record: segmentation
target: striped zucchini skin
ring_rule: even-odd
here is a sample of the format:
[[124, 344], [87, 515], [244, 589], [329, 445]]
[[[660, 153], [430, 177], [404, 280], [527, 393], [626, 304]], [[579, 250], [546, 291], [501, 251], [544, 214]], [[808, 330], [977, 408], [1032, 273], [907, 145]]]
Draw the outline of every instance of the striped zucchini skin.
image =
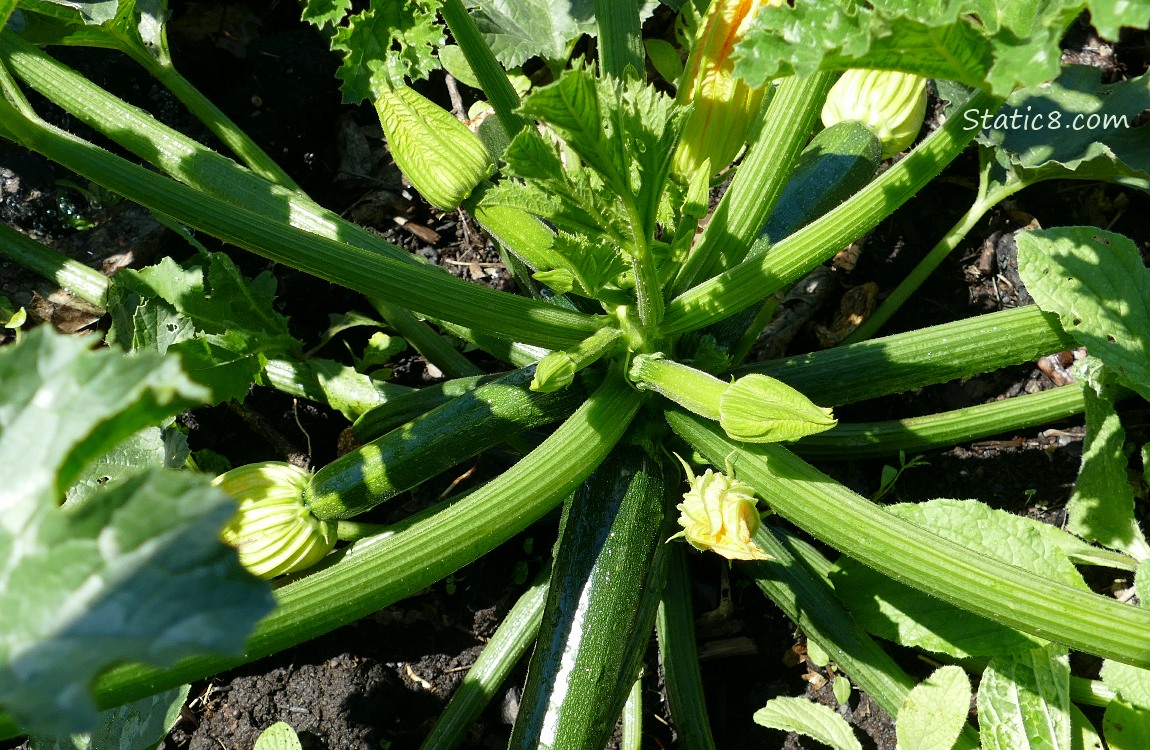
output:
[[501, 375], [479, 375], [454, 379], [419, 389], [392, 399], [362, 414], [353, 425], [355, 436], [361, 442], [369, 442], [453, 399], [473, 391], [481, 385], [497, 380]]
[[565, 514], [547, 602], [509, 750], [601, 750], [606, 745], [641, 666], [650, 637], [666, 573], [669, 506], [667, 467], [635, 446], [621, 444], [576, 493]]
[[569, 388], [547, 394], [532, 392], [527, 388], [534, 374], [534, 366], [515, 371], [453, 399], [339, 458], [316, 473], [304, 492], [304, 499], [315, 516], [323, 520], [347, 518], [362, 513], [393, 496], [443, 472], [455, 465], [526, 430], [560, 420], [572, 413], [588, 397], [588, 382], [594, 375], [579, 379]]

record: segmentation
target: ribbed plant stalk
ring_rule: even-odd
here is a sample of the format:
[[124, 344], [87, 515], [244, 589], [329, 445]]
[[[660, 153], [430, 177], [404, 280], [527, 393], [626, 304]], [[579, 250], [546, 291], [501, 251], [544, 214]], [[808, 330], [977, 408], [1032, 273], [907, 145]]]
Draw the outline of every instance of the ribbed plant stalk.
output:
[[622, 79], [628, 75], [642, 78], [645, 72], [644, 53], [639, 16], [639, 3], [635, 0], [595, 0], [595, 15], [598, 33], [597, 38], [600, 75]]
[[549, 564], [535, 582], [516, 602], [467, 673], [421, 746], [421, 750], [449, 750], [463, 744], [471, 727], [517, 664], [527, 653], [534, 641], [542, 618], [547, 593]]
[[[176, 179], [221, 199], [233, 200], [250, 209], [273, 217], [286, 209], [291, 224], [326, 238], [343, 241], [418, 266], [416, 258], [321, 206], [296, 189], [286, 176], [270, 185], [265, 178], [241, 168], [232, 161], [159, 122], [146, 113], [123, 102], [8, 31], [0, 36], [0, 56], [33, 87], [63, 108]], [[464, 373], [469, 363], [407, 310], [379, 299], [379, 304], [389, 307], [388, 323], [402, 328], [417, 350], [443, 371]], [[237, 130], [233, 137], [251, 143], [247, 136]], [[188, 95], [207, 102], [193, 88]], [[253, 142], [247, 152], [258, 151]]]
[[520, 130], [529, 125], [529, 121], [514, 112], [519, 107], [519, 96], [508, 79], [506, 73], [493, 54], [461, 0], [445, 0], [439, 10], [465, 57], [508, 137], [513, 138]]
[[826, 460], [843, 460], [896, 454], [900, 451], [921, 451], [948, 446], [1010, 431], [1032, 427], [1084, 412], [1085, 400], [1082, 386], [1076, 383], [1041, 392], [916, 418], [866, 423], [840, 423], [830, 430], [803, 438], [793, 446], [794, 452], [805, 457]]
[[[784, 530], [763, 525], [757, 530], [753, 538], [755, 543], [776, 559], [763, 562], [740, 563], [740, 570], [748, 574], [764, 594], [779, 606], [806, 635], [824, 649], [859, 688], [874, 699], [892, 718], [896, 718], [903, 703], [916, 681], [856, 622], [821, 575], [808, 566], [812, 560], [825, 560], [817, 550]], [[977, 731], [967, 724], [954, 748], [977, 750], [980, 746]]]
[[687, 568], [686, 547], [680, 544], [672, 550], [668, 560], [668, 575], [656, 621], [660, 658], [664, 673], [669, 707], [682, 750], [716, 750], [708, 718], [696, 643], [689, 573]]
[[675, 431], [716, 465], [731, 461], [741, 480], [751, 484], [776, 513], [818, 539], [866, 565], [909, 586], [1004, 625], [1092, 654], [1145, 668], [1150, 667], [1150, 612], [1037, 575], [971, 550], [890, 513], [840, 485], [781, 446], [767, 444], [750, 447], [727, 439], [715, 425], [693, 415], [668, 411], [668, 419]]
[[798, 388], [816, 403], [831, 405], [851, 403], [966, 377], [1033, 360], [1045, 355], [1077, 347], [1075, 340], [1064, 331], [1055, 315], [1043, 312], [1034, 305], [987, 314], [850, 345], [736, 368], [728, 372], [727, 377], [761, 372]]
[[[135, 664], [118, 668], [100, 677], [93, 689], [100, 709], [113, 707], [238, 666], [324, 634], [411, 595], [496, 548], [558, 505], [602, 462], [633, 419], [643, 399], [624, 380], [621, 374], [614, 371], [586, 403], [538, 448], [494, 480], [456, 502], [442, 504], [396, 524], [388, 532], [371, 537], [329, 557], [323, 566], [275, 590], [277, 608], [256, 626], [241, 657], [200, 656], [184, 660], [167, 669]], [[15, 736], [19, 731], [9, 717], [0, 714], [0, 738]]]
[[412, 316], [407, 310], [379, 297], [375, 297], [368, 300], [391, 328], [425, 358], [441, 370], [449, 379], [483, 374], [483, 370], [473, 363], [441, 336]]
[[633, 683], [622, 711], [621, 720], [621, 739], [620, 746], [621, 750], [642, 750], [642, 728], [643, 724], [642, 687], [642, 673]]
[[230, 200], [219, 199], [148, 171], [46, 123], [26, 118], [6, 100], [0, 102], [0, 118], [20, 144], [134, 201], [270, 259], [371, 296], [382, 296], [413, 311], [495, 332], [525, 343], [556, 347], [577, 343], [600, 327], [597, 318], [473, 285], [446, 274], [299, 229], [287, 223], [292, 215], [289, 202], [283, 201], [271, 216], [251, 210], [238, 196]]
[[740, 263], [762, 230], [789, 178], [795, 162], [812, 132], [825, 96], [836, 76], [829, 73], [818, 73], [811, 76], [787, 78], [779, 85], [767, 108], [757, 139], [750, 144], [730, 186], [717, 206], [708, 226], [678, 273], [671, 287], [674, 294], [681, 294], [701, 280]]
[[100, 272], [51, 249], [0, 222], [0, 255], [37, 274], [44, 278], [52, 281], [81, 300], [102, 308], [107, 307], [107, 295], [110, 284], [109, 279]]
[[[961, 153], [976, 134], [964, 129], [960, 118], [951, 118], [900, 161], [839, 207], [782, 241], [759, 259], [741, 264], [681, 294], [667, 304], [662, 331], [667, 336], [698, 329], [734, 314], [789, 286], [810, 270], [870, 230], [919, 191]], [[1001, 98], [979, 90], [963, 107], [993, 112], [1003, 103]]]

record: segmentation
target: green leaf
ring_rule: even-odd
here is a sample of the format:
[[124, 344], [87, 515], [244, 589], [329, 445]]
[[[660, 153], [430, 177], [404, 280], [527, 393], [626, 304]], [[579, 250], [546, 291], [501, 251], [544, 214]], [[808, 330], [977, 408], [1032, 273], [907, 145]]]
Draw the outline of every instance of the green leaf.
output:
[[188, 455], [186, 438], [174, 426], [163, 430], [157, 427], [150, 427], [135, 434], [86, 466], [67, 493], [66, 502], [70, 504], [81, 502], [102, 487], [144, 467], [180, 468]]
[[1110, 750], [1143, 750], [1150, 746], [1150, 711], [1134, 707], [1121, 700], [1114, 700], [1107, 706], [1103, 720], [1103, 734]]
[[301, 13], [301, 19], [321, 28], [328, 25], [337, 25], [341, 23], [351, 9], [352, 4], [351, 0], [305, 0]]
[[1150, 710], [1150, 671], [1111, 660], [1105, 660], [1101, 670], [1101, 677], [1104, 683], [1118, 694], [1126, 702], [1135, 707], [1146, 710]]
[[972, 129], [990, 126], [978, 135], [978, 143], [995, 149], [996, 159], [1008, 172], [1007, 176], [998, 176], [999, 182], [1017, 178], [1032, 183], [1047, 179], [1108, 180], [1150, 190], [1150, 151], [1146, 126], [1133, 127], [1137, 114], [1150, 107], [1150, 74], [1110, 84], [1101, 84], [1101, 69], [1084, 66], [1066, 66], [1054, 81], [1020, 90], [1011, 95], [1002, 109], [991, 118], [969, 110], [960, 114]]
[[85, 501], [62, 509], [57, 506], [65, 490], [93, 458], [105, 454], [125, 438], [203, 399], [207, 394], [182, 374], [175, 359], [143, 351], [128, 358], [110, 349], [92, 353], [84, 340], [59, 337], [43, 326], [26, 335], [23, 342], [0, 351], [0, 465], [22, 467], [15, 477], [0, 488], [0, 703], [30, 732], [57, 735], [89, 730], [98, 722], [89, 687], [97, 676], [115, 664], [134, 661], [166, 665], [185, 657], [212, 652], [239, 653], [249, 630], [273, 603], [267, 588], [240, 569], [235, 552], [218, 541], [219, 532], [234, 511], [234, 503], [199, 475], [151, 468], [102, 487]]
[[347, 25], [338, 27], [331, 39], [331, 49], [343, 55], [343, 63], [336, 75], [342, 82], [343, 103], [352, 104], [375, 98], [375, 92], [385, 85], [394, 88], [425, 77], [439, 67], [434, 52], [445, 41], [442, 29], [436, 22], [437, 1], [433, 0], [413, 0], [409, 2], [393, 2], [389, 0], [372, 0], [369, 8], [358, 14], [346, 18]]
[[86, 24], [102, 24], [115, 18], [121, 0], [45, 0], [48, 2], [69, 9], [78, 11]]
[[1064, 328], [1093, 355], [1118, 374], [1124, 384], [1150, 400], [1150, 273], [1143, 264], [1138, 248], [1131, 240], [1119, 234], [1089, 227], [1065, 227], [1019, 234], [1017, 240], [1019, 273], [1026, 287], [1041, 309], [1058, 314]]
[[[882, 638], [959, 658], [1007, 654], [1040, 645], [1040, 640], [938, 600], [895, 581], [847, 557], [842, 557], [830, 577], [836, 591], [866, 629]], [[1083, 579], [1058, 546], [1036, 528], [1037, 522], [994, 509], [975, 501], [933, 500], [925, 503], [892, 505], [887, 511], [968, 548], [1054, 580], [1085, 589]]]
[[288, 724], [284, 722], [276, 722], [263, 731], [256, 740], [253, 750], [302, 750], [302, 746], [294, 729]]
[[207, 254], [207, 267], [182, 267], [170, 258], [138, 271], [127, 269], [118, 275], [108, 304], [114, 323], [107, 339], [133, 351], [147, 350], [164, 353], [170, 350], [179, 353], [190, 376], [212, 389], [211, 403], [243, 398], [269, 357], [299, 352], [299, 343], [289, 334], [287, 318], [274, 311], [276, 282], [268, 271], [248, 281], [224, 253]]
[[861, 750], [861, 746], [846, 720], [831, 708], [803, 698], [787, 697], [778, 697], [768, 701], [765, 707], [755, 712], [752, 719], [758, 724], [768, 728], [797, 732], [838, 750]]
[[189, 684], [100, 713], [98, 728], [90, 734], [75, 734], [68, 737], [56, 737], [36, 736], [30, 737], [30, 750], [154, 750], [180, 718], [180, 712], [189, 692]]
[[560, 63], [568, 57], [570, 43], [584, 34], [595, 34], [594, 0], [478, 0], [475, 20], [496, 57], [506, 68], [517, 67], [532, 57], [539, 56], [552, 63]]
[[1069, 661], [1067, 648], [1052, 643], [1046, 647], [1012, 655], [995, 657], [983, 673], [977, 698], [980, 732], [984, 750], [1071, 750], [1071, 732], [1069, 686]]
[[757, 85], [774, 76], [859, 67], [900, 70], [933, 78], [953, 80], [1007, 97], [1016, 87], [1039, 84], [1057, 75], [1060, 58], [1059, 44], [1064, 31], [1085, 6], [1089, 6], [1097, 29], [1105, 38], [1117, 41], [1119, 25], [1143, 28], [1150, 22], [1150, 7], [1143, 3], [1115, 3], [1105, 0], [1048, 0], [1038, 5], [1024, 0], [937, 0], [927, 3], [912, 3], [905, 0], [874, 0], [868, 3], [797, 3], [760, 9], [754, 26], [737, 46], [736, 74]]
[[925, 680], [914, 687], [903, 702], [897, 716], [896, 731], [899, 750], [949, 750], [957, 740], [969, 712], [972, 693], [970, 681], [963, 669], [949, 664], [938, 669]]
[[[1070, 499], [1067, 504], [1067, 530], [1079, 536], [1122, 551], [1139, 560], [1150, 559], [1150, 548], [1135, 518], [1134, 491], [1127, 474], [1128, 456], [1125, 446], [1125, 434], [1105, 383], [1088, 382], [1089, 387], [1084, 390], [1087, 434], [1084, 442], [1082, 464]], [[1098, 369], [1104, 369], [1097, 360], [1093, 360]]]

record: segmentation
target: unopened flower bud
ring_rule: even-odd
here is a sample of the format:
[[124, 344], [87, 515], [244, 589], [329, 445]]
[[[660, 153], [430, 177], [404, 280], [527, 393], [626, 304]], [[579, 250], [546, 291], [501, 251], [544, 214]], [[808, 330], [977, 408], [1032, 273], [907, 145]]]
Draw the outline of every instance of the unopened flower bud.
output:
[[409, 87], [402, 86], [392, 90], [382, 90], [375, 103], [392, 157], [409, 181], [430, 204], [444, 211], [454, 210], [494, 169], [492, 159], [478, 137], [450, 113]]
[[886, 70], [852, 69], [846, 71], [832, 87], [821, 114], [824, 125], [828, 127], [843, 121], [859, 121], [875, 133], [883, 145], [883, 158], [888, 158], [908, 148], [917, 137], [924, 120], [927, 100], [925, 78], [914, 74]]
[[332, 549], [336, 541], [336, 522], [316, 519], [302, 500], [302, 494], [310, 478], [309, 472], [289, 464], [278, 462], [263, 462], [238, 467], [218, 476], [212, 483], [237, 500], [237, 512], [220, 534], [224, 542], [237, 548], [241, 564], [259, 578], [271, 578], [311, 567]]

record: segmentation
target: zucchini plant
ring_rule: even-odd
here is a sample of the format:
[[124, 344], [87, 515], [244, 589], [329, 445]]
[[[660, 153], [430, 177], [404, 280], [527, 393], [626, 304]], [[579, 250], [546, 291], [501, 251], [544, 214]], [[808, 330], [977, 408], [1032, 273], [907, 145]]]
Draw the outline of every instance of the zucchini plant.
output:
[[[73, 429], [28, 482], [0, 490], [0, 509], [44, 523], [0, 526], [0, 605], [0, 736], [86, 731], [100, 709], [127, 704], [305, 641], [401, 600], [461, 569], [563, 504], [562, 528], [546, 595], [533, 588], [476, 681], [502, 679], [538, 631], [512, 747], [601, 749], [622, 713], [634, 744], [636, 679], [655, 630], [673, 715], [690, 747], [713, 747], [701, 694], [682, 544], [731, 558], [850, 678], [918, 738], [924, 698], [944, 704], [947, 731], [928, 748], [1065, 746], [1093, 729], [1071, 702], [1070, 649], [1103, 658], [1113, 738], [1150, 724], [1150, 613], [1087, 589], [1076, 564], [1140, 571], [1150, 550], [1137, 523], [1115, 398], [1150, 395], [1148, 275], [1131, 240], [1089, 227], [1035, 231], [1019, 239], [1020, 270], [1039, 304], [871, 340], [784, 359], [745, 362], [782, 293], [903, 205], [977, 140], [982, 167], [976, 215], [1027, 185], [1057, 176], [1150, 187], [1144, 126], [1052, 144], [971, 127], [967, 116], [1038, 107], [1147, 109], [1148, 76], [1109, 86], [1058, 63], [1058, 40], [1084, 8], [1103, 38], [1150, 23], [1147, 7], [1103, 1], [907, 7], [905, 3], [679, 3], [687, 55], [673, 97], [647, 79], [639, 2], [597, 0], [587, 19], [534, 2], [528, 14], [551, 12], [551, 34], [513, 45], [497, 2], [374, 2], [352, 16], [347, 3], [304, 2], [304, 14], [343, 55], [344, 100], [374, 103], [396, 163], [431, 206], [468, 212], [499, 245], [526, 294], [501, 293], [450, 277], [317, 204], [176, 71], [165, 41], [163, 4], [110, 0], [82, 8], [44, 0], [0, 4], [0, 135], [188, 229], [361, 293], [413, 347], [453, 378], [439, 386], [409, 392], [307, 356], [270, 305], [275, 282], [244, 279], [223, 252], [121, 273], [110, 280], [4, 227], [0, 252], [110, 310], [109, 345], [129, 351], [121, 368], [163, 371]], [[236, 632], [170, 645], [160, 627], [75, 671], [64, 659], [76, 635], [30, 605], [28, 582], [52, 541], [91, 555], [142, 477], [173, 483], [175, 497], [208, 497], [215, 526], [255, 576], [279, 579], [270, 593], [233, 565], [218, 564], [220, 611], [239, 606], [254, 625], [240, 648]], [[886, 508], [859, 496], [803, 460], [941, 447], [1085, 412], [1089, 438], [1067, 533], [956, 500]], [[129, 436], [190, 404], [242, 398], [254, 381], [325, 402], [352, 418], [363, 445], [312, 474], [282, 464], [238, 467], [213, 481], [158, 469], [126, 475], [56, 507], [84, 470]], [[1081, 344], [1092, 356], [1077, 386], [897, 423], [841, 424], [833, 408], [1029, 361]], [[15, 461], [36, 419], [67, 420], [53, 409], [51, 362], [67, 360], [73, 381], [111, 360], [39, 334], [1, 352], [0, 457]], [[98, 87], [44, 51], [56, 44], [111, 46], [140, 63], [217, 133], [236, 158], [212, 151]], [[352, 518], [499, 444], [522, 457], [479, 488], [381, 528]], [[923, 691], [874, 639], [876, 635], [982, 671], [979, 729], [963, 724], [970, 693], [949, 666]], [[476, 86], [493, 112], [477, 135], [412, 87], [442, 62]], [[25, 94], [35, 92], [136, 158], [117, 155], [46, 121]], [[756, 714], [763, 724], [812, 731], [819, 714], [781, 701]], [[136, 607], [148, 568], [115, 561], [106, 574]], [[82, 577], [61, 576], [52, 592], [82, 615], [94, 606]], [[441, 330], [506, 363], [506, 374], [486, 373], [441, 338]], [[523, 93], [507, 73], [537, 55], [551, 78]], [[939, 126], [921, 136], [927, 78], [947, 102]], [[466, 725], [448, 708], [433, 746], [458, 744]], [[672, 452], [716, 468], [686, 467], [687, 497]], [[789, 526], [761, 523], [755, 495]], [[458, 712], [473, 717], [481, 687], [471, 687]], [[792, 528], [842, 553], [833, 563]], [[969, 220], [942, 241], [949, 250], [974, 223]], [[712, 207], [715, 176], [730, 179]], [[221, 489], [240, 503], [230, 518]], [[214, 545], [202, 557], [229, 557]]]

